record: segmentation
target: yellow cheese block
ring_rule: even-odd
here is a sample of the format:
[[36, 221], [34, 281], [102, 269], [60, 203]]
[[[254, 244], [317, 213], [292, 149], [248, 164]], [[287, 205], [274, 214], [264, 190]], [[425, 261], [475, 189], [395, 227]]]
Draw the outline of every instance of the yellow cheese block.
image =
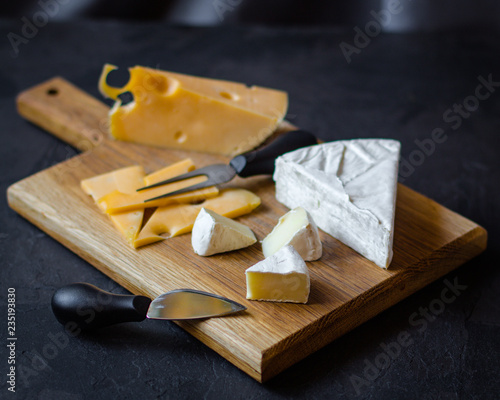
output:
[[[256, 147], [269, 137], [283, 119], [288, 108], [288, 97], [286, 92], [254, 86], [250, 87], [240, 83], [189, 76], [137, 66], [130, 69], [130, 81], [121, 88], [110, 87], [106, 82], [107, 74], [117, 67], [106, 64], [103, 69], [99, 82], [99, 89], [103, 95], [117, 100], [110, 112], [110, 125], [111, 133], [116, 139], [141, 143], [155, 146], [213, 153], [231, 156], [245, 152]], [[134, 101], [122, 106], [118, 96], [128, 91], [134, 95]]]
[[[81, 181], [81, 186], [85, 193], [92, 196], [96, 203], [103, 197], [114, 191], [130, 195], [136, 192], [136, 190], [144, 185], [145, 172], [142, 166], [133, 166], [123, 168], [90, 178]], [[112, 221], [129, 243], [133, 244], [141, 227], [143, 219], [143, 210], [135, 210], [137, 211], [119, 213], [111, 216]]]
[[167, 206], [158, 208], [147, 222], [134, 242], [134, 247], [139, 247], [165, 239], [160, 234], [166, 234], [171, 237], [190, 232], [198, 214], [202, 208], [208, 209], [229, 218], [234, 218], [249, 213], [261, 203], [260, 198], [251, 192], [243, 189], [226, 189], [221, 191], [219, 196], [206, 200], [202, 203], [194, 205], [192, 204], [180, 204]]

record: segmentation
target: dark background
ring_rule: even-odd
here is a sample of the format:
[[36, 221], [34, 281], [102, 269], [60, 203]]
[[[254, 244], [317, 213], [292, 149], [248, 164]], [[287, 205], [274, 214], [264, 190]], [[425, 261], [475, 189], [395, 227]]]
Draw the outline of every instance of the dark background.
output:
[[[23, 22], [41, 10], [38, 2], [3, 3], [0, 21], [0, 182], [3, 193], [13, 183], [76, 154], [73, 149], [18, 117], [14, 100], [18, 92], [58, 74], [99, 98], [96, 84], [102, 64], [109, 62], [125, 67], [139, 64], [198, 75], [239, 81], [288, 90], [290, 97], [289, 119], [300, 127], [313, 131], [324, 140], [364, 137], [389, 137], [402, 141], [402, 160], [410, 160], [418, 141], [427, 140], [434, 128], [446, 128], [448, 137], [403, 183], [487, 228], [490, 245], [485, 253], [403, 301], [264, 384], [257, 383], [172, 323], [153, 321], [120, 326], [66, 340], [52, 358], [39, 363], [44, 348], [63, 331], [50, 310], [50, 297], [59, 286], [82, 280], [119, 294], [126, 291], [8, 208], [5, 196], [1, 199], [0, 250], [0, 297], [3, 303], [0, 328], [5, 336], [7, 287], [17, 289], [17, 394], [6, 392], [7, 352], [2, 338], [0, 357], [0, 398], [45, 399], [293, 398], [390, 399], [496, 399], [500, 390], [499, 229], [499, 177], [500, 89], [496, 89], [454, 130], [442, 115], [474, 94], [481, 77], [500, 82], [500, 33], [498, 29], [498, 7], [495, 2], [436, 2], [406, 2], [402, 11], [348, 63], [339, 46], [343, 42], [353, 44], [356, 26], [362, 30], [373, 12], [382, 9], [381, 2], [358, 2], [345, 7], [338, 2], [272, 2], [246, 0], [220, 20], [211, 1], [197, 6], [192, 2], [132, 2], [68, 2], [15, 53], [8, 34], [22, 35]], [[468, 288], [422, 331], [409, 323], [411, 315], [440, 297], [446, 281], [457, 281]], [[365, 368], [381, 354], [383, 344], [393, 343], [402, 332], [409, 332], [412, 342], [382, 371], [357, 390], [352, 383], [353, 376], [365, 377]]]
[[46, 4], [55, 2], [61, 6], [50, 20], [54, 21], [97, 20], [153, 21], [195, 26], [236, 25], [303, 26], [342, 26], [351, 28], [358, 24], [363, 25], [372, 18], [370, 12], [389, 8], [391, 4], [399, 4], [402, 9], [384, 26], [384, 30], [395, 32], [424, 31], [435, 31], [453, 28], [496, 28], [500, 22], [500, 4], [494, 0], [476, 0], [472, 3], [468, 0], [418, 0], [358, 0], [349, 2], [337, 0], [209, 0], [150, 0], [143, 2], [132, 0], [23, 0], [4, 2], [0, 11], [2, 16], [17, 19], [35, 14], [41, 7], [40, 2]]

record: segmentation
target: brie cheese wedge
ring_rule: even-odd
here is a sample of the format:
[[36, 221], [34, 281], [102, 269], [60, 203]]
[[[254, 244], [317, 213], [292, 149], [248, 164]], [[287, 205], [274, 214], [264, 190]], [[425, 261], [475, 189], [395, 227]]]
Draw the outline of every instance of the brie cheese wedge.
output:
[[279, 219], [278, 223], [271, 232], [262, 242], [262, 248], [264, 257], [268, 257], [275, 253], [284, 246], [288, 245], [292, 245], [302, 258], [306, 261], [313, 261], [319, 259], [322, 254], [322, 244], [319, 235], [318, 229], [311, 215], [303, 207], [297, 207], [284, 215]]
[[392, 260], [392, 250], [400, 145], [399, 141], [384, 139], [359, 139], [331, 142], [299, 149], [277, 158], [274, 176], [277, 200], [290, 208], [301, 206], [308, 210], [320, 228], [356, 251], [382, 268], [387, 268]]
[[192, 233], [192, 245], [196, 254], [203, 256], [208, 256], [219, 253], [226, 252], [247, 247], [255, 243], [257, 240], [250, 228], [238, 222], [226, 217], [220, 215], [208, 209], [202, 208], [199, 213], [193, 226]]
[[284, 302], [307, 303], [310, 290], [310, 279], [308, 269], [304, 261], [293, 247], [289, 245], [283, 247], [274, 254], [246, 270], [247, 292], [247, 299], [269, 301]]

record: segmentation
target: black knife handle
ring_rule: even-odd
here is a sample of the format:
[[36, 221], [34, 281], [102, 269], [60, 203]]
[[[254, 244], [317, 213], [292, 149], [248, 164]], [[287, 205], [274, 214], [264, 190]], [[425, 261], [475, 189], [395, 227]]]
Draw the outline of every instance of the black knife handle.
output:
[[230, 161], [230, 165], [234, 168], [240, 177], [248, 177], [261, 174], [273, 174], [275, 166], [275, 161], [277, 157], [291, 151], [301, 148], [317, 144], [317, 138], [309, 132], [301, 130], [295, 130], [281, 135], [268, 145], [261, 149], [242, 154], [235, 157]]
[[102, 290], [93, 285], [85, 283], [74, 283], [58, 289], [54, 294], [52, 298], [51, 304], [53, 312], [59, 322], [64, 325], [70, 323], [74, 323], [83, 330], [87, 330], [101, 328], [114, 324], [125, 322], [137, 322], [145, 320], [151, 300], [146, 296], [123, 295], [113, 294]]

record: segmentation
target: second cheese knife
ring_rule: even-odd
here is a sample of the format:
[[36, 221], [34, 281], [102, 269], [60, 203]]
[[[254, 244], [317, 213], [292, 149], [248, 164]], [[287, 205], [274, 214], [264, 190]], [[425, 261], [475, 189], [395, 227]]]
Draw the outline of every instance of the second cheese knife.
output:
[[257, 150], [242, 154], [235, 157], [227, 164], [217, 164], [194, 170], [185, 174], [138, 189], [139, 191], [168, 184], [189, 178], [205, 175], [208, 178], [203, 182], [145, 200], [146, 202], [166, 197], [180, 194], [228, 182], [237, 175], [244, 178], [262, 174], [274, 174], [275, 159], [279, 156], [291, 151], [301, 148], [317, 144], [317, 140], [315, 136], [308, 132], [301, 130], [294, 130], [281, 135], [268, 145]]

